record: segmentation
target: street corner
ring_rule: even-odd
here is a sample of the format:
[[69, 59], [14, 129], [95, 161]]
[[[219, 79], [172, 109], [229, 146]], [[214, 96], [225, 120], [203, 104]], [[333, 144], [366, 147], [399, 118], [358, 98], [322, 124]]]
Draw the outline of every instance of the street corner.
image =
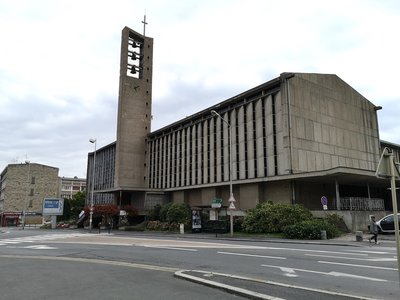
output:
[[260, 286], [255, 289], [254, 285], [261, 285], [261, 283], [254, 282], [249, 278], [242, 277], [238, 277], [233, 275], [210, 272], [205, 271], [191, 270], [180, 270], [174, 273], [175, 277], [214, 288], [217, 288], [225, 291], [229, 293], [247, 298], [254, 299], [284, 300], [278, 297], [268, 295], [255, 291], [263, 288]]
[[175, 277], [214, 288], [220, 289], [231, 294], [251, 299], [286, 300], [309, 299], [339, 300], [362, 299], [375, 300], [377, 299], [342, 293], [329, 291], [321, 289], [304, 287], [285, 283], [277, 282], [266, 279], [253, 278], [207, 271], [191, 270], [179, 270], [174, 273]]

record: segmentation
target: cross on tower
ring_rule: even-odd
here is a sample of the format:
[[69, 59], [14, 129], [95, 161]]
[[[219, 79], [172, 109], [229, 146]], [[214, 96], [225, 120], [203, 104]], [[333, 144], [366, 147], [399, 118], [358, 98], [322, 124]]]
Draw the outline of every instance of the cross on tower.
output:
[[145, 36], [145, 32], [146, 26], [148, 23], [146, 21], [146, 15], [144, 15], [144, 20], [141, 22], [144, 24], [143, 27], [144, 25], [143, 30], [143, 36]]

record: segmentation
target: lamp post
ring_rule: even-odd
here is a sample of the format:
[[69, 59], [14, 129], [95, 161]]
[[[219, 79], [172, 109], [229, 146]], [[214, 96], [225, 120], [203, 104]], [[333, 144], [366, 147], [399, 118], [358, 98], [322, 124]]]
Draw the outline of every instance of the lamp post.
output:
[[234, 202], [236, 202], [236, 201], [233, 195], [232, 178], [232, 169], [233, 171], [232, 164], [232, 131], [231, 124], [224, 119], [221, 115], [214, 110], [212, 110], [210, 115], [217, 117], [222, 120], [225, 124], [227, 124], [229, 132], [229, 175], [230, 195], [228, 201], [229, 202], [230, 222], [230, 236], [233, 237], [233, 211], [235, 208]]
[[89, 226], [89, 230], [91, 233], [92, 229], [93, 211], [93, 205], [94, 187], [95, 168], [96, 156], [96, 150], [97, 142], [96, 138], [92, 138], [88, 140], [90, 143], [94, 143], [94, 155], [93, 160], [92, 175], [91, 194], [90, 201], [90, 205], [89, 210], [90, 208]]
[[27, 182], [26, 187], [27, 185], [27, 189], [25, 201], [23, 211], [23, 217], [22, 228], [24, 231], [26, 216], [27, 203], [28, 201], [29, 191], [30, 167], [30, 161], [26, 160], [25, 163], [27, 165], [28, 165]]

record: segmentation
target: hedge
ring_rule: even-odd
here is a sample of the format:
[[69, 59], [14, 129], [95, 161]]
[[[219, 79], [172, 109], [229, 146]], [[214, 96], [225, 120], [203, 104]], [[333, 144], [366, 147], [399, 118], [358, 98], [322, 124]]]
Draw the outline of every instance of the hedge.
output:
[[312, 219], [312, 215], [310, 211], [299, 205], [283, 204], [274, 204], [269, 202], [257, 205], [257, 207], [249, 210], [247, 215], [244, 220], [242, 226], [244, 232], [253, 233], [275, 233], [282, 232], [284, 227], [298, 223], [303, 221]]
[[318, 219], [309, 220], [303, 221], [297, 224], [290, 225], [283, 228], [283, 232], [285, 237], [291, 239], [321, 239], [321, 231], [324, 230], [326, 231], [327, 237], [329, 239], [339, 236], [340, 232], [335, 226], [324, 220]]

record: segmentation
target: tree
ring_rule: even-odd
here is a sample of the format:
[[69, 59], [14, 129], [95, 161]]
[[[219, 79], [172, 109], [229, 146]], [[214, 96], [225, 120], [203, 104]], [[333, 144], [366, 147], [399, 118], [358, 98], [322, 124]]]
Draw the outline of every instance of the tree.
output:
[[78, 219], [78, 217], [80, 213], [84, 208], [85, 206], [86, 192], [82, 191], [80, 191], [73, 195], [72, 199], [69, 200], [70, 206], [70, 214], [73, 220], [74, 219]]
[[58, 219], [65, 221], [66, 221], [70, 220], [71, 216], [71, 200], [66, 198], [64, 198], [63, 214], [62, 216], [58, 216], [61, 217]]

